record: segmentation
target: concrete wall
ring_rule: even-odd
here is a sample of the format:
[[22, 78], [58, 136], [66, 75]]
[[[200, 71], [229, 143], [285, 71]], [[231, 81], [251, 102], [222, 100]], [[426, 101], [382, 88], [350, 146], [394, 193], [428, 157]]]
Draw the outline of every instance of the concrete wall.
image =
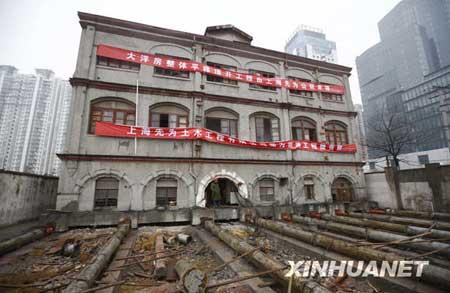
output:
[[[423, 211], [450, 212], [450, 166], [441, 166], [438, 164], [428, 164], [423, 168], [411, 170], [399, 170], [399, 188], [402, 200], [403, 207], [407, 209]], [[381, 208], [397, 208], [395, 193], [395, 186], [392, 172], [378, 172], [365, 173], [368, 200], [376, 201]]]
[[36, 219], [44, 212], [48, 209], [54, 209], [56, 206], [56, 202], [58, 181], [57, 177], [44, 176], [0, 170], [0, 226], [8, 225], [26, 221]]

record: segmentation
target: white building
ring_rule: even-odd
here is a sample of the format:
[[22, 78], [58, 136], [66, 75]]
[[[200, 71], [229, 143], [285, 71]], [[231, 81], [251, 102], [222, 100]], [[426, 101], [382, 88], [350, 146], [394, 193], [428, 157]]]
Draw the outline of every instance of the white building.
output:
[[71, 88], [69, 82], [54, 77], [54, 73], [50, 70], [44, 69], [36, 69], [36, 74], [19, 74], [17, 68], [10, 66], [0, 66], [0, 138], [0, 169], [42, 174], [57, 174], [59, 166], [59, 161], [56, 157], [56, 153], [61, 152], [67, 125], [67, 118], [70, 106]]
[[356, 118], [359, 131], [359, 140], [361, 153], [361, 157], [363, 161], [367, 161], [368, 159], [368, 150], [366, 142], [366, 137], [364, 125], [363, 112], [363, 108], [361, 104], [355, 104], [354, 106], [355, 110], [358, 114]]
[[334, 41], [327, 40], [325, 35], [322, 29], [312, 27], [304, 25], [300, 25], [294, 32], [288, 40], [285, 46], [285, 52], [291, 54], [308, 58], [327, 62], [332, 63], [338, 63], [337, 57], [336, 44]]

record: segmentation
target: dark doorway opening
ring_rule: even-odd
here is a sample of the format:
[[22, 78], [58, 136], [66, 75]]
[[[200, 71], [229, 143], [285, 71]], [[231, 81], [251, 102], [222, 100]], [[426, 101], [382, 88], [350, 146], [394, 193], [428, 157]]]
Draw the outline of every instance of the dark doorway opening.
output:
[[[230, 180], [226, 178], [218, 178], [217, 183], [219, 187], [220, 193], [220, 198], [216, 202], [216, 207], [238, 206], [238, 190], [235, 184]], [[206, 188], [205, 193], [206, 203], [206, 207], [210, 208], [215, 207], [213, 202], [211, 186], [215, 183], [214, 179]]]

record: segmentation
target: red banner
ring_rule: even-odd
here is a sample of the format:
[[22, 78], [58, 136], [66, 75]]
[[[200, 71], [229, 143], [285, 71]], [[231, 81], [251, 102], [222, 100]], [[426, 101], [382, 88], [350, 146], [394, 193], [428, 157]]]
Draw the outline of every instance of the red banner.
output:
[[110, 58], [157, 67], [179, 71], [194, 72], [199, 72], [204, 74], [211, 75], [233, 80], [265, 86], [281, 88], [282, 87], [294, 90], [320, 92], [325, 92], [339, 94], [344, 94], [344, 87], [339, 85], [323, 84], [286, 79], [278, 78], [268, 78], [256, 75], [221, 69], [197, 62], [172, 58], [144, 53], [103, 45], [98, 45], [97, 50], [97, 55]]
[[118, 125], [107, 122], [96, 122], [95, 135], [111, 137], [134, 138], [162, 139], [171, 140], [200, 140], [214, 143], [230, 145], [230, 146], [245, 147], [274, 150], [299, 150], [319, 152], [356, 153], [356, 144], [336, 145], [318, 142], [292, 140], [286, 141], [264, 142], [259, 142], [243, 140], [225, 135], [203, 128], [160, 128], [124, 125]]

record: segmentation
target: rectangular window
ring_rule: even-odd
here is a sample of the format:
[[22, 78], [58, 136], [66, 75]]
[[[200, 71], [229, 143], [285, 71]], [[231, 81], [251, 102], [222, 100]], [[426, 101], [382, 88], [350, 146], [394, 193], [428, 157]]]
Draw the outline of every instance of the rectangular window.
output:
[[94, 197], [95, 199], [94, 203], [94, 207], [98, 208], [111, 207], [117, 207], [117, 202], [119, 185], [119, 181], [114, 178], [101, 178], [96, 181], [95, 193]]
[[255, 117], [256, 129], [256, 141], [262, 142], [267, 141], [278, 141], [279, 139], [279, 130], [278, 119], [274, 118], [260, 117]]
[[[221, 83], [233, 85], [237, 85], [237, 81], [235, 80], [226, 79], [222, 77], [210, 75], [206, 75], [208, 76], [206, 77], [207, 81]], [[211, 62], [207, 62], [207, 65], [215, 68], [230, 71], [237, 71], [237, 68], [233, 66], [225, 65]]]
[[419, 163], [422, 164], [429, 164], [429, 156], [427, 155], [419, 155], [418, 158]]
[[187, 127], [187, 116], [183, 116], [175, 114], [159, 113], [150, 112], [151, 117], [151, 121], [150, 126], [153, 127], [170, 128], [183, 127]]
[[[249, 70], [249, 74], [252, 74], [260, 77], [269, 78], [274, 78], [275, 76], [275, 74], [273, 73], [261, 71], [253, 70]], [[266, 86], [261, 85], [257, 84], [250, 83], [249, 86], [250, 88], [259, 89], [263, 89], [272, 91], [276, 91], [276, 87]]]
[[343, 95], [339, 94], [329, 93], [322, 92], [322, 98], [325, 100], [341, 102], [343, 101]]
[[97, 56], [97, 65], [109, 67], [114, 68], [126, 69], [128, 70], [139, 71], [140, 69], [140, 64], [138, 63], [129, 62], [110, 58], [107, 57]]
[[274, 191], [274, 180], [272, 179], [264, 179], [259, 181], [260, 200], [263, 201], [273, 201], [275, 200]]
[[307, 200], [312, 200], [315, 198], [314, 187], [314, 182], [312, 178], [305, 178], [304, 181], [304, 186], [305, 196]]
[[[289, 89], [289, 93], [292, 94], [301, 96], [306, 97], [312, 98], [313, 96], [313, 95], [312, 91], [295, 90]], [[304, 79], [293, 77], [289, 76], [291, 77], [287, 77], [291, 80], [294, 80], [300, 82], [298, 83], [305, 82], [310, 82], [312, 81], [308, 79]]]
[[222, 118], [206, 117], [206, 128], [214, 131], [220, 133], [234, 137], [237, 137], [237, 120]]
[[[183, 78], [188, 79], [190, 78], [190, 73], [185, 71], [179, 71], [168, 69], [156, 67], [154, 67], [154, 74], [162, 75], [166, 76]], [[158, 56], [173, 58], [177, 60], [190, 60], [187, 58], [185, 58], [167, 55], [159, 54], [155, 54]]]
[[160, 179], [157, 181], [156, 194], [156, 206], [176, 206], [177, 202], [177, 181], [172, 179]]

